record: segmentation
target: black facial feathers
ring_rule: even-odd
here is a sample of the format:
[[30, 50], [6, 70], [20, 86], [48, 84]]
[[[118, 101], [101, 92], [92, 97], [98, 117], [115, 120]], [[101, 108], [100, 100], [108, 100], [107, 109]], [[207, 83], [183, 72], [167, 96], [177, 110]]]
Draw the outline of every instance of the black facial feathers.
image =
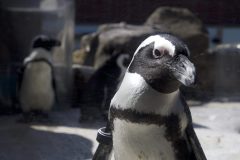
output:
[[61, 42], [59, 40], [50, 38], [50, 37], [44, 35], [40, 35], [36, 37], [35, 37], [32, 42], [32, 48], [43, 48], [49, 51], [54, 47], [62, 45], [61, 44]]
[[[131, 73], [136, 73], [140, 74], [151, 87], [156, 90], [163, 93], [170, 93], [176, 91], [180, 87], [181, 83], [185, 85], [191, 84], [194, 80], [195, 74], [195, 70], [194, 65], [187, 59], [190, 55], [189, 51], [186, 45], [180, 40], [176, 37], [168, 34], [161, 34], [159, 35], [151, 36], [141, 43], [139, 48], [134, 55], [133, 59], [127, 70]], [[184, 58], [178, 58], [182, 56]]]

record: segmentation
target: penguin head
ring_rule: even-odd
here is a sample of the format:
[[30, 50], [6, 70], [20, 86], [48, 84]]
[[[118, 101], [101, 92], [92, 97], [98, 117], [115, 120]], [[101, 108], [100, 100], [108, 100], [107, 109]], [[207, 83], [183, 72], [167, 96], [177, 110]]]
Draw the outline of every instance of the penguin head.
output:
[[40, 36], [35, 37], [32, 42], [32, 46], [33, 50], [35, 48], [43, 48], [49, 51], [51, 51], [53, 48], [54, 47], [60, 46], [61, 45], [61, 41], [57, 40], [58, 39], [53, 39], [47, 36], [43, 35], [38, 35]]
[[164, 93], [170, 93], [175, 91], [179, 88], [181, 84], [188, 86], [195, 82], [195, 68], [193, 64], [189, 59], [190, 53], [187, 47], [183, 41], [172, 35], [168, 34], [159, 34], [157, 35], [151, 36], [144, 40], [140, 45], [135, 52], [131, 62], [128, 68], [128, 72], [132, 73], [136, 73], [142, 76], [147, 83], [153, 88], [158, 91]]

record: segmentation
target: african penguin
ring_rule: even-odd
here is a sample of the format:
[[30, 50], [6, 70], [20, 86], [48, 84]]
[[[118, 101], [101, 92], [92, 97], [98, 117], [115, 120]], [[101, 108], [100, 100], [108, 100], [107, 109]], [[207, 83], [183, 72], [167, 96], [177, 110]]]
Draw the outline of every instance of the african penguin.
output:
[[23, 121], [30, 121], [36, 116], [43, 115], [41, 116], [47, 117], [47, 112], [49, 112], [54, 104], [55, 100], [55, 78], [53, 72], [52, 52], [53, 48], [61, 45], [60, 40], [52, 39], [47, 36], [41, 35], [33, 39], [32, 46], [32, 50], [29, 56], [24, 59], [23, 65], [20, 78], [19, 85], [19, 99], [21, 108], [23, 112], [24, 118], [23, 116]]
[[100, 67], [95, 72], [91, 77], [87, 83], [83, 93], [82, 94], [82, 99], [80, 109], [81, 113], [80, 122], [81, 122], [94, 119], [99, 118], [107, 119], [107, 116], [111, 100], [119, 86], [118, 86], [121, 82], [126, 71], [128, 65], [130, 61], [129, 54], [125, 53], [116, 53]]
[[113, 152], [111, 160], [200, 160], [205, 160], [206, 158], [196, 135], [193, 129], [191, 116], [189, 108], [180, 93], [179, 88], [181, 84], [188, 86], [195, 82], [195, 68], [189, 59], [190, 53], [186, 45], [181, 40], [174, 36], [169, 34], [157, 34], [149, 37], [142, 42], [135, 52], [131, 62], [129, 65], [122, 82], [118, 90], [112, 99], [109, 111], [109, 120], [113, 138]]

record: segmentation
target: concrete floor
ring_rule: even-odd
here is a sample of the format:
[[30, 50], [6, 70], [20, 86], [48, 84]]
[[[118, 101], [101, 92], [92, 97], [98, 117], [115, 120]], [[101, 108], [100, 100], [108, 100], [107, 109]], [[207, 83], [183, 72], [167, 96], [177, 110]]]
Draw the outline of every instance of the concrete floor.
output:
[[[79, 112], [77, 109], [70, 109], [62, 111], [55, 111], [50, 114], [50, 118], [51, 122], [38, 124], [22, 124], [16, 122], [20, 115], [12, 116], [4, 116], [0, 117], [0, 160], [78, 160], [91, 159], [92, 156], [97, 146], [97, 142], [95, 141], [97, 129], [105, 124], [101, 122], [78, 124]], [[191, 108], [191, 109], [196, 131], [205, 152], [207, 156], [208, 160], [240, 160], [240, 106], [238, 102], [230, 103], [226, 103], [210, 102], [212, 103], [198, 104], [193, 104], [196, 106]]]
[[0, 160], [82, 160], [87, 159], [92, 157], [92, 152], [96, 149], [97, 143], [95, 140], [97, 129], [104, 124], [103, 122], [84, 124], [79, 125], [78, 121], [79, 115], [78, 116], [79, 111], [75, 109], [68, 109], [70, 110], [58, 111], [52, 112], [49, 118], [52, 121], [48, 123], [36, 124], [24, 124], [16, 122], [20, 115], [16, 116], [6, 116], [0, 117]]

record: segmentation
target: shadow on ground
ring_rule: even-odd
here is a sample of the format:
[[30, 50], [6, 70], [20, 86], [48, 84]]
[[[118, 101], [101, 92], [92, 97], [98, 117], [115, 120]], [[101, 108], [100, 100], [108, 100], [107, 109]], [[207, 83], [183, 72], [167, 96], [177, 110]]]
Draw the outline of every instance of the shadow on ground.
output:
[[92, 154], [95, 150], [97, 143], [95, 139], [97, 133], [96, 129], [105, 124], [100, 122], [79, 124], [78, 119], [79, 117], [77, 109], [68, 109], [65, 111], [56, 111], [52, 112], [49, 116], [49, 121], [44, 123], [30, 123], [26, 124], [17, 122], [21, 114], [16, 115], [0, 116], [0, 160], [80, 160], [91, 159]]
[[93, 144], [90, 140], [78, 135], [76, 135], [65, 133], [59, 133], [48, 131], [42, 131], [29, 127], [31, 126], [25, 125], [26, 126], [17, 125], [17, 127], [10, 127], [3, 130], [1, 128], [0, 137], [1, 137], [0, 144], [0, 159], [3, 160], [83, 160], [92, 157], [92, 148]]

